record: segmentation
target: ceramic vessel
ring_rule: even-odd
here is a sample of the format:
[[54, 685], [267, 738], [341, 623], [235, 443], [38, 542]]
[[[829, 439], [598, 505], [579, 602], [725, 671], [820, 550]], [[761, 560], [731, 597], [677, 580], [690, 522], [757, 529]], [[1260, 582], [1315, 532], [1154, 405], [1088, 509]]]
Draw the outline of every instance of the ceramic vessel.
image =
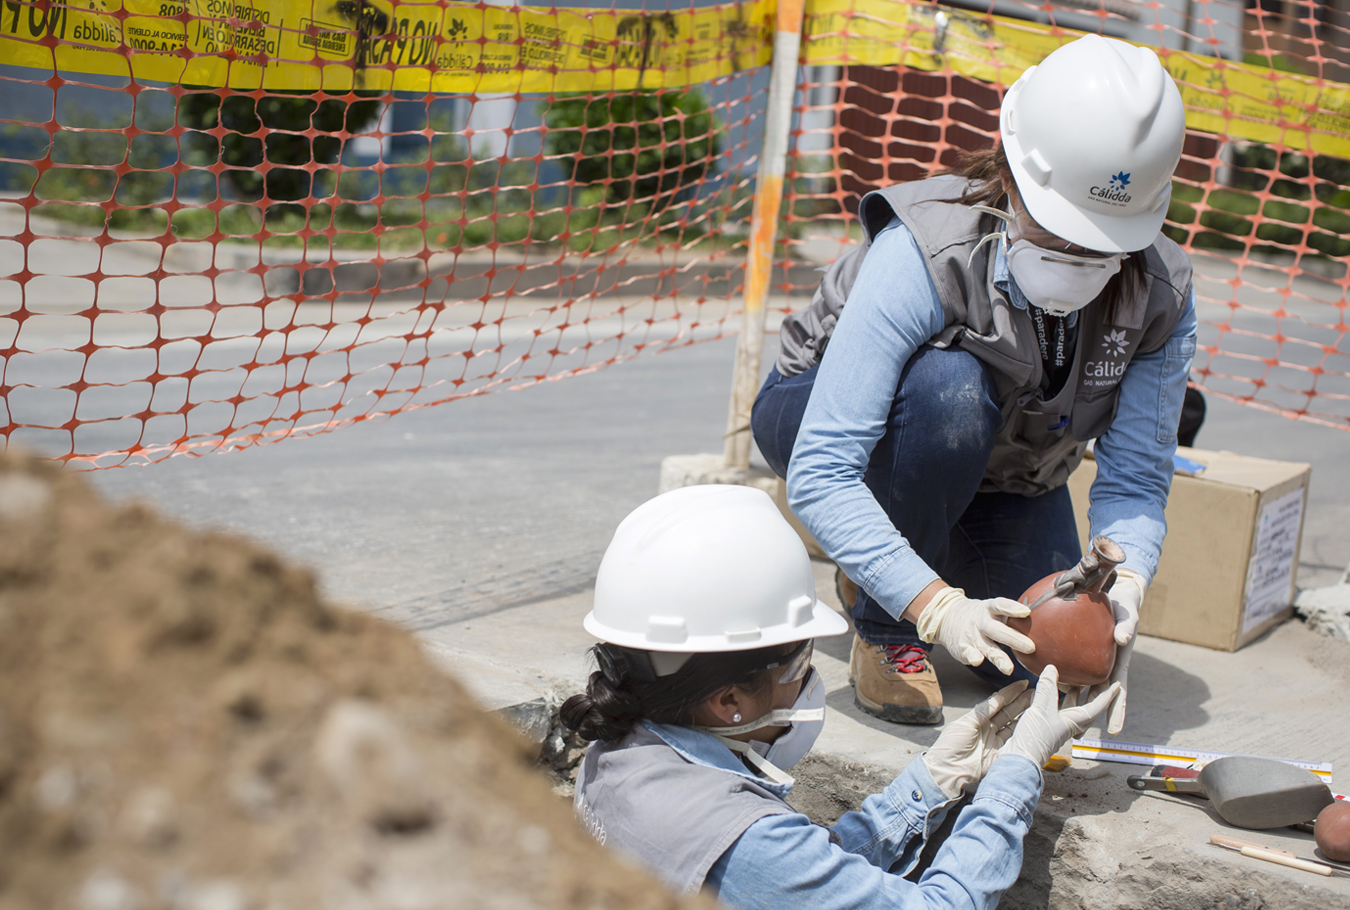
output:
[[1031, 586], [1018, 600], [1033, 607], [1028, 617], [1007, 619], [1008, 625], [1030, 638], [1037, 646], [1033, 654], [1014, 653], [1019, 661], [1030, 671], [1039, 675], [1046, 665], [1053, 663], [1058, 670], [1061, 684], [1073, 686], [1096, 685], [1109, 679], [1115, 661], [1114, 616], [1107, 594], [1116, 577], [1115, 568], [1124, 561], [1124, 553], [1116, 542], [1100, 536], [1093, 539], [1090, 552], [1072, 569], [1047, 576]]
[[1350, 862], [1350, 802], [1337, 801], [1323, 809], [1317, 817], [1314, 828], [1316, 845], [1323, 855], [1328, 859], [1338, 862], [1346, 863]]

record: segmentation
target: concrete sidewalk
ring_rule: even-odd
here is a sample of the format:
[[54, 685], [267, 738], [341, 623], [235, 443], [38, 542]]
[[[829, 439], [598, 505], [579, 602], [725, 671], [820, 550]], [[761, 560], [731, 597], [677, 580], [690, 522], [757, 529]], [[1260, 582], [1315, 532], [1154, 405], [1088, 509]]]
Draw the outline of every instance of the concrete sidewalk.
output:
[[[1045, 790], [1030, 837], [1021, 881], [1003, 900], [1001, 907], [1142, 908], [1350, 908], [1350, 877], [1327, 878], [1247, 858], [1208, 844], [1210, 834], [1223, 833], [1313, 856], [1312, 836], [1289, 829], [1246, 831], [1229, 827], [1202, 799], [1132, 792], [1124, 780], [1143, 767], [1074, 759], [1067, 771], [1046, 774]], [[1333, 762], [1342, 779], [1332, 790], [1350, 790], [1350, 713], [1346, 709], [1350, 678], [1350, 645], [1311, 632], [1294, 619], [1237, 653], [1223, 653], [1149, 637], [1140, 638], [1131, 667], [1130, 709], [1123, 739], [1178, 747]], [[542, 739], [547, 709], [580, 689], [589, 670], [584, 652], [594, 641], [580, 626], [592, 595], [586, 591], [505, 610], [422, 633], [429, 653], [448, 670], [470, 685], [487, 707], [500, 710], [533, 702], [536, 710], [517, 711]], [[810, 759], [798, 768], [798, 804], [815, 815], [835, 815], [881, 786], [932, 743], [943, 728], [888, 725], [855, 709], [847, 674], [850, 637], [818, 641], [815, 664], [827, 682], [828, 723]], [[988, 693], [974, 676], [941, 652], [933, 655], [945, 693], [947, 723], [954, 721]], [[837, 608], [831, 563], [817, 560], [818, 595]]]

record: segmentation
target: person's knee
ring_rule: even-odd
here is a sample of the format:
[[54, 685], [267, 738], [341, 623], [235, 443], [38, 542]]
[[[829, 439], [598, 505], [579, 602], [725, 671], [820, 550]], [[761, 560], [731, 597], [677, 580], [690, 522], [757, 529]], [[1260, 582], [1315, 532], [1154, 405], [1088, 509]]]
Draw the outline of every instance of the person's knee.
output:
[[792, 377], [783, 377], [774, 367], [771, 371], [752, 405], [750, 423], [752, 437], [770, 468], [781, 477], [785, 477], [795, 441], [813, 385], [816, 367]]
[[922, 412], [935, 452], [939, 456], [963, 452], [988, 452], [1002, 423], [996, 389], [986, 369], [978, 359], [964, 351], [927, 349], [916, 356], [916, 361], [903, 380], [904, 399]]
[[752, 437], [769, 467], [780, 477], [785, 477], [787, 466], [791, 453], [791, 442], [785, 450], [781, 444], [783, 434], [778, 432], [778, 410], [768, 406], [761, 406], [757, 400], [752, 408], [750, 425]]
[[938, 408], [942, 417], [936, 424], [938, 438], [949, 451], [985, 451], [991, 447], [999, 426], [999, 413], [997, 407], [993, 406], [981, 377], [968, 374], [945, 386], [939, 391]]

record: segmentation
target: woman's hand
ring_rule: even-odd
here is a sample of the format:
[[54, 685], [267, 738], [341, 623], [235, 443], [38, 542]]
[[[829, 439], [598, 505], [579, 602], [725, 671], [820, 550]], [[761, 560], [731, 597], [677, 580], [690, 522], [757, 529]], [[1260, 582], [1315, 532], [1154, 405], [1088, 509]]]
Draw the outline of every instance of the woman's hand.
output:
[[940, 643], [955, 658], [968, 665], [978, 665], [987, 659], [1002, 673], [1009, 675], [1015, 670], [1012, 661], [1000, 647], [1000, 642], [1021, 653], [1031, 653], [1036, 649], [1031, 639], [1014, 630], [1003, 621], [1003, 617], [1024, 617], [1029, 615], [1029, 607], [1007, 598], [993, 598], [986, 600], [973, 600], [966, 597], [962, 589], [947, 587], [938, 592], [926, 605], [916, 623], [920, 637], [925, 641]]
[[1033, 693], [1026, 691], [1027, 680], [1019, 680], [980, 703], [958, 720], [948, 726], [922, 758], [935, 784], [950, 798], [958, 798], [966, 786], [980, 781], [988, 771], [1000, 748], [1011, 737], [1016, 719], [1032, 702]]
[[1031, 705], [1018, 719], [1015, 730], [1002, 751], [1007, 754], [1021, 754], [1041, 769], [1069, 739], [1082, 734], [1120, 691], [1120, 683], [1113, 683], [1085, 705], [1059, 710], [1058, 669], [1051, 663], [1041, 672]]
[[1119, 684], [1119, 691], [1109, 707], [1107, 731], [1111, 736], [1121, 732], [1125, 718], [1127, 698], [1128, 672], [1134, 646], [1139, 617], [1139, 612], [1147, 587], [1143, 577], [1128, 569], [1117, 569], [1118, 577], [1108, 594], [1116, 621], [1114, 637], [1117, 647], [1116, 659], [1111, 675], [1106, 682], [1097, 686], [1071, 689], [1066, 697], [1065, 706], [1087, 702], [1096, 697], [1113, 684]]

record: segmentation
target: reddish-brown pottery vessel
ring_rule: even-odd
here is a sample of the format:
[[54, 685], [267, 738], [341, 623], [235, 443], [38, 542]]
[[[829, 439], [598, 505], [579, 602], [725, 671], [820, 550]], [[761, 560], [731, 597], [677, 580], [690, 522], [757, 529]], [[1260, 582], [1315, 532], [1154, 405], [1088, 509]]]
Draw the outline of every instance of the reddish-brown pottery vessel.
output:
[[1324, 807], [1315, 820], [1315, 841], [1318, 848], [1327, 859], [1342, 863], [1350, 862], [1350, 802], [1338, 801]]
[[1092, 540], [1091, 549], [1073, 569], [1047, 576], [1031, 586], [1018, 600], [1033, 607], [1028, 617], [1006, 619], [1009, 626], [1027, 636], [1036, 644], [1036, 651], [1030, 654], [1014, 653], [1023, 666], [1038, 676], [1049, 663], [1056, 666], [1061, 684], [1073, 686], [1097, 685], [1108, 679], [1114, 666], [1116, 651], [1114, 636], [1115, 619], [1107, 594], [1116, 578], [1115, 568], [1125, 560], [1123, 550], [1111, 539], [1100, 535]]

